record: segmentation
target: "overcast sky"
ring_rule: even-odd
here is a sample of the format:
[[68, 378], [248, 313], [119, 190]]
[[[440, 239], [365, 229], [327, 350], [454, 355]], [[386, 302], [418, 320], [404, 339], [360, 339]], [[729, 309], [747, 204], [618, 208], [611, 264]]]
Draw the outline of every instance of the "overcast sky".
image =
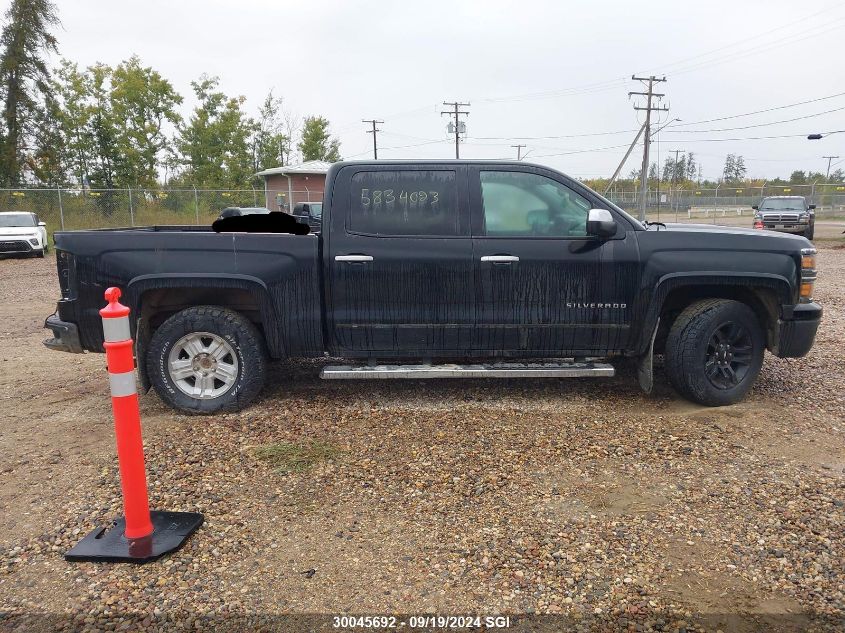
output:
[[[580, 178], [611, 174], [642, 123], [626, 93], [643, 87], [630, 79], [633, 73], [666, 75], [668, 82], [658, 85], [671, 112], [659, 115], [662, 123], [680, 117], [682, 124], [668, 125], [652, 148], [654, 160], [676, 149], [695, 152], [709, 179], [720, 175], [726, 153], [743, 154], [751, 176], [772, 177], [797, 169], [825, 171], [824, 155], [845, 155], [845, 133], [817, 141], [806, 141], [806, 133], [845, 129], [845, 95], [750, 116], [696, 123], [845, 93], [845, 3], [809, 0], [597, 2], [519, 0], [389, 2], [385, 0], [284, 2], [268, 0], [123, 0], [109, 4], [100, 0], [57, 0], [63, 27], [58, 33], [61, 55], [86, 66], [98, 61], [113, 65], [134, 54], [163, 74], [186, 99], [185, 114], [192, 105], [190, 82], [203, 73], [219, 76], [225, 93], [245, 96], [252, 114], [270, 88], [285, 99], [285, 108], [299, 117], [318, 113], [330, 119], [345, 158], [371, 158], [371, 137], [360, 119], [381, 118], [380, 158], [454, 157], [454, 146], [446, 134], [447, 117], [440, 116], [443, 101], [470, 101], [463, 158], [515, 158], [514, 143], [527, 144], [528, 158]], [[638, 146], [622, 173], [637, 167], [642, 155]], [[803, 120], [758, 126], [831, 110], [839, 110]], [[788, 135], [792, 138], [708, 141]], [[689, 132], [753, 126], [749, 129]]]

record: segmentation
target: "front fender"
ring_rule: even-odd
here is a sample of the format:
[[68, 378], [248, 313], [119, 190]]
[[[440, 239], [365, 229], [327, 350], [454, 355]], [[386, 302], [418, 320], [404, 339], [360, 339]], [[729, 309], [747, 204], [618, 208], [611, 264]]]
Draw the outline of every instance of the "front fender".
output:
[[650, 336], [654, 331], [667, 298], [672, 292], [682, 288], [688, 288], [692, 291], [704, 287], [713, 290], [713, 296], [718, 296], [720, 289], [729, 289], [733, 291], [743, 288], [766, 289], [776, 292], [780, 306], [793, 303], [792, 292], [793, 285], [785, 276], [772, 273], [738, 273], [723, 271], [702, 271], [698, 272], [676, 272], [666, 274], [659, 278], [651, 293], [646, 299], [646, 306], [644, 317], [640, 322], [640, 327], [636, 334], [636, 355], [647, 353]]

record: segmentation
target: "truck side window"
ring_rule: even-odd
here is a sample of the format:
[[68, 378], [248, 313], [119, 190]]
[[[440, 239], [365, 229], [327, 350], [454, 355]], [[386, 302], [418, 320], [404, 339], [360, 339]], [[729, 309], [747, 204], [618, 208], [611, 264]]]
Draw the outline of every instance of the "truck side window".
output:
[[484, 212], [485, 235], [490, 236], [539, 237], [586, 237], [586, 220], [591, 205], [586, 199], [567, 187], [547, 177], [535, 173], [481, 170], [480, 175]]
[[351, 199], [348, 231], [374, 235], [399, 236], [460, 236], [455, 172], [442, 170], [433, 171], [404, 170], [384, 171], [360, 171], [351, 178]]

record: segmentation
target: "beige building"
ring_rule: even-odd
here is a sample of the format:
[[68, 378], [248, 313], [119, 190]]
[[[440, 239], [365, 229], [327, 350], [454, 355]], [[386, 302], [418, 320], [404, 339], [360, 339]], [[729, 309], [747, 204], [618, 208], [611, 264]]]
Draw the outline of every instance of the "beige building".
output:
[[267, 169], [256, 174], [264, 178], [266, 207], [272, 211], [291, 211], [296, 203], [321, 201], [323, 196], [326, 174], [332, 163], [314, 160], [295, 165], [291, 165]]

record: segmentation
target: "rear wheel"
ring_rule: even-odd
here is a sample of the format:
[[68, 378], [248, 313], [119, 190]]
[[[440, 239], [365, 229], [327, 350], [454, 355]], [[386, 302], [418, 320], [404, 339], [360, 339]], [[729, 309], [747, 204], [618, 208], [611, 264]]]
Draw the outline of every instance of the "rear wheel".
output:
[[666, 342], [665, 360], [669, 381], [680, 394], [693, 401], [706, 406], [720, 406], [732, 404], [741, 400], [751, 388], [761, 368], [765, 346], [763, 331], [755, 314], [747, 305], [733, 300], [709, 299], [691, 304], [680, 314], [673, 324]]
[[200, 306], [184, 310], [170, 317], [156, 330], [150, 342], [147, 357], [147, 370], [151, 383], [160, 397], [171, 406], [187, 413], [207, 414], [223, 410], [238, 410], [249, 404], [261, 390], [265, 381], [267, 360], [262, 336], [254, 325], [240, 314], [228, 309], [211, 306]]

